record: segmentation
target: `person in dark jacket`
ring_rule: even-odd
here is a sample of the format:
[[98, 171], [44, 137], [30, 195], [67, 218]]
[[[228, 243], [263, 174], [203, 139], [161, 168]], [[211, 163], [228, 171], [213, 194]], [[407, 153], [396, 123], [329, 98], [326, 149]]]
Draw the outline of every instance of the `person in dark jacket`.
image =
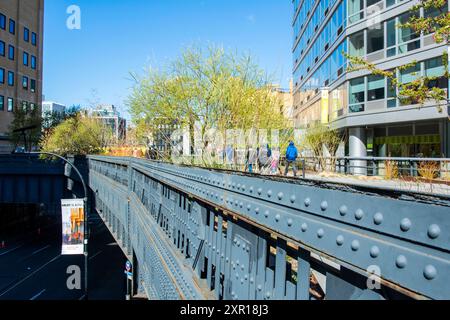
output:
[[294, 176], [295, 178], [297, 174], [296, 161], [298, 157], [298, 151], [293, 141], [290, 141], [289, 145], [286, 151], [286, 163], [285, 174], [283, 175], [287, 176], [289, 169], [290, 165], [292, 165]]

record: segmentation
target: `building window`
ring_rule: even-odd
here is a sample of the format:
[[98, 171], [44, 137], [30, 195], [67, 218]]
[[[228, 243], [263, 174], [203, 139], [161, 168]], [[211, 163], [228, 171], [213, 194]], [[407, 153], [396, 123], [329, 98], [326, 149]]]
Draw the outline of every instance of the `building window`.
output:
[[395, 85], [392, 82], [391, 78], [388, 77], [387, 80], [387, 107], [390, 108], [397, 107], [397, 89]]
[[32, 45], [36, 46], [37, 44], [37, 37], [36, 33], [33, 32], [32, 35]]
[[[410, 28], [397, 28], [398, 32], [398, 38], [399, 46], [398, 51], [399, 54], [406, 53], [413, 50], [420, 48], [420, 33], [415, 31]], [[399, 17], [399, 24], [403, 24], [407, 23], [410, 19], [414, 17], [418, 17], [419, 15], [411, 12], [407, 12]]]
[[445, 76], [445, 68], [443, 62], [443, 57], [439, 57], [425, 61], [425, 76], [433, 79], [427, 84], [430, 89], [435, 87], [443, 89], [448, 89], [448, 80]]
[[386, 25], [387, 43], [387, 56], [389, 57], [393, 56], [397, 54], [396, 47], [396, 36], [397, 32], [396, 21], [395, 19], [390, 19], [392, 20], [387, 21]]
[[[403, 84], [409, 83], [419, 78], [421, 74], [420, 62], [416, 64], [416, 65], [406, 69], [400, 71], [400, 82]], [[412, 97], [408, 97], [406, 98], [400, 98], [400, 104], [402, 105], [406, 105], [417, 104], [418, 102], [417, 100]]]
[[349, 84], [350, 88], [349, 93], [349, 112], [352, 112], [351, 113], [364, 111], [365, 93], [365, 82], [364, 77], [363, 77], [355, 79], [351, 80], [350, 80]]
[[364, 30], [360, 32], [355, 34], [349, 37], [349, 54], [352, 56], [362, 56], [365, 54], [364, 49]]
[[3, 111], [4, 109], [4, 96], [0, 95], [0, 111]]
[[14, 86], [14, 72], [10, 71], [8, 71], [8, 85], [10, 86]]
[[1, 68], [0, 69], [0, 83], [3, 84], [4, 84], [5, 78], [5, 69]]
[[32, 79], [30, 81], [30, 89], [32, 93], [33, 91], [33, 94], [36, 90], [36, 80]]
[[28, 80], [29, 80], [27, 76], [23, 76], [22, 79], [22, 85], [23, 89], [28, 90]]
[[8, 57], [10, 60], [14, 60], [15, 53], [15, 49], [14, 46], [10, 45], [9, 44]]
[[13, 112], [14, 106], [14, 99], [12, 98], [8, 98], [7, 101], [7, 111], [9, 112]]
[[34, 111], [36, 105], [33, 103], [28, 104], [30, 105], [30, 111]]
[[24, 66], [28, 66], [29, 64], [29, 54], [25, 52], [23, 52], [23, 64]]
[[36, 69], [36, 58], [35, 56], [31, 56], [31, 67], [32, 69]]
[[5, 30], [6, 28], [6, 17], [5, 15], [0, 13], [0, 29], [1, 29]]
[[15, 34], [15, 21], [13, 19], [9, 19], [9, 31], [11, 34]]
[[348, 6], [349, 14], [349, 23], [353, 23], [358, 21], [364, 18], [364, 0], [349, 0]]
[[0, 56], [5, 56], [5, 42], [0, 40]]
[[30, 33], [28, 28], [24, 27], [24, 40], [25, 42], [29, 42]]
[[384, 25], [382, 24], [378, 24], [378, 25], [374, 27], [367, 30], [367, 53], [369, 54], [383, 49], [384, 47]]
[[380, 100], [385, 98], [385, 77], [378, 75], [371, 75], [369, 76], [368, 77], [368, 101]]

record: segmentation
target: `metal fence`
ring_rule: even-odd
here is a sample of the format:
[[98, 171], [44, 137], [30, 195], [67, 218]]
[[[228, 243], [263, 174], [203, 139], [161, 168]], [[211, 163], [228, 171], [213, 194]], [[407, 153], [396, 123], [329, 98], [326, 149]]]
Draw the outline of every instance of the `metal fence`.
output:
[[413, 298], [450, 299], [450, 265], [450, 199], [443, 197], [427, 197], [401, 192], [374, 190], [287, 178], [255, 176], [243, 173], [188, 167], [128, 158], [95, 157], [88, 158], [90, 187], [95, 195], [95, 206], [124, 249], [135, 261], [136, 290], [145, 291], [148, 297], [154, 299], [223, 299], [227, 300], [256, 299], [370, 299]]

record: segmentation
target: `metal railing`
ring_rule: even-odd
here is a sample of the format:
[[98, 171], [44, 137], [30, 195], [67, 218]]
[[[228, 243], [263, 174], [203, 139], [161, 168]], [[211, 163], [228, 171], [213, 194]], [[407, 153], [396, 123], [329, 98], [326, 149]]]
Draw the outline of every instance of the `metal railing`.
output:
[[408, 177], [415, 178], [419, 178], [432, 174], [434, 179], [446, 179], [450, 181], [450, 158], [421, 158], [399, 157], [340, 157], [334, 158], [328, 157], [320, 159], [316, 157], [303, 157], [300, 161], [305, 164], [302, 168], [307, 171], [313, 171], [317, 172], [324, 171], [330, 171], [342, 174], [350, 175], [383, 176], [387, 175], [386, 171], [391, 170], [397, 172], [392, 178], [404, 178]]

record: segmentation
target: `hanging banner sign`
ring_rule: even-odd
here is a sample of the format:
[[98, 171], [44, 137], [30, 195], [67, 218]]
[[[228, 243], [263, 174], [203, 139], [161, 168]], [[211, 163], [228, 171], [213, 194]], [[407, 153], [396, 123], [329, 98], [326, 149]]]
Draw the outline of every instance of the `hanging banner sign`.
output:
[[61, 200], [62, 208], [62, 255], [82, 255], [84, 252], [83, 248], [84, 234], [84, 201], [81, 199], [72, 199], [68, 200]]

